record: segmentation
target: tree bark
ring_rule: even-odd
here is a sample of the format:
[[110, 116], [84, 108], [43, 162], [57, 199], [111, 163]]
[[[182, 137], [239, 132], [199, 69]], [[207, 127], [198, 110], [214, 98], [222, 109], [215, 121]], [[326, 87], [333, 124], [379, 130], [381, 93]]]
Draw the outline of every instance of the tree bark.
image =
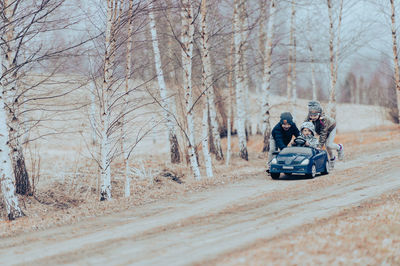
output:
[[312, 92], [312, 97], [313, 101], [316, 101], [317, 99], [317, 90], [315, 74], [315, 62], [313, 50], [311, 44], [309, 44], [310, 55], [311, 61], [311, 74]]
[[106, 37], [105, 41], [106, 47], [104, 58], [104, 76], [102, 88], [101, 119], [101, 139], [100, 148], [101, 152], [100, 168], [101, 182], [100, 201], [112, 199], [111, 190], [111, 152], [109, 135], [110, 119], [111, 116], [110, 103], [113, 92], [112, 86], [113, 84], [113, 68], [115, 57], [115, 23], [117, 15], [117, 11], [119, 0], [107, 0], [107, 18], [106, 31], [105, 35]]
[[328, 108], [328, 112], [330, 116], [336, 119], [336, 87], [338, 72], [338, 62], [340, 39], [340, 30], [342, 15], [343, 0], [341, 0], [340, 5], [338, 27], [338, 33], [336, 47], [336, 52], [334, 45], [334, 29], [332, 13], [332, 4], [331, 0], [327, 0], [329, 19], [330, 24], [329, 28], [330, 38], [329, 44], [330, 58], [330, 72], [331, 80], [329, 98]]
[[207, 103], [206, 103], [203, 111], [202, 130], [202, 142], [203, 154], [205, 162], [206, 169], [206, 173], [209, 178], [213, 177], [212, 162], [212, 161], [209, 150], [208, 143], [208, 110]]
[[[15, 194], [15, 189], [13, 171], [11, 159], [11, 148], [9, 145], [9, 131], [7, 127], [6, 117], [7, 117], [5, 106], [4, 96], [4, 88], [3, 84], [0, 84], [0, 184], [4, 203], [5, 203], [7, 214], [9, 220], [13, 220], [24, 215], [19, 207], [18, 198]], [[0, 63], [2, 63], [3, 55], [0, 58]], [[0, 77], [2, 74], [2, 70], [0, 67]]]
[[226, 165], [227, 167], [230, 163], [231, 153], [231, 136], [232, 131], [233, 109], [233, 105], [232, 101], [234, 89], [233, 82], [233, 61], [235, 49], [234, 42], [235, 41], [234, 36], [231, 41], [229, 58], [227, 66], [228, 72], [228, 107], [227, 128], [227, 144], [226, 161]]
[[263, 48], [265, 57], [264, 62], [263, 84], [262, 86], [263, 90], [262, 107], [262, 112], [263, 122], [262, 126], [263, 136], [263, 152], [269, 151], [269, 141], [271, 132], [270, 117], [270, 90], [271, 84], [272, 62], [272, 49], [274, 34], [274, 25], [275, 21], [276, 4], [275, 0], [271, 0], [269, 9], [270, 11], [266, 36], [266, 40]]
[[130, 197], [130, 188], [129, 165], [129, 154], [127, 146], [126, 135], [126, 116], [128, 108], [129, 82], [132, 70], [132, 56], [133, 48], [132, 50], [133, 44], [133, 0], [129, 0], [128, 9], [128, 37], [126, 51], [125, 76], [125, 91], [123, 107], [122, 111], [123, 113], [121, 119], [121, 152], [123, 159], [123, 165], [125, 177], [124, 192], [124, 197]]
[[173, 118], [173, 110], [177, 109], [172, 107], [176, 105], [173, 97], [168, 97], [164, 76], [162, 65], [161, 56], [158, 43], [158, 36], [156, 27], [156, 23], [153, 9], [153, 4], [151, 1], [149, 5], [150, 29], [152, 38], [152, 42], [154, 55], [155, 67], [156, 69], [158, 82], [162, 108], [163, 108], [163, 114], [167, 124], [169, 138], [170, 148], [170, 153], [171, 163], [180, 163], [181, 159], [180, 160], [179, 146], [176, 134], [176, 129], [175, 122]]
[[248, 160], [248, 156], [245, 125], [246, 115], [245, 109], [244, 92], [245, 81], [244, 78], [243, 51], [243, 43], [242, 34], [243, 26], [242, 19], [243, 11], [242, 13], [244, 3], [243, 0], [235, 0], [234, 5], [234, 23], [235, 57], [234, 67], [236, 90], [237, 125], [238, 138], [239, 144], [239, 156], [243, 159]]
[[92, 138], [91, 142], [94, 147], [97, 143], [97, 131], [96, 114], [96, 85], [94, 80], [90, 85], [90, 91], [91, 101], [89, 115], [89, 119], [91, 127], [91, 138]]
[[293, 63], [294, 33], [294, 23], [295, 9], [294, 0], [292, 0], [291, 3], [291, 12], [290, 27], [289, 44], [288, 63], [287, 84], [287, 92], [286, 92], [290, 110], [293, 114]]
[[203, 72], [202, 75], [203, 91], [206, 91], [207, 98], [210, 116], [210, 123], [213, 143], [211, 152], [215, 154], [217, 160], [223, 160], [223, 154], [222, 150], [220, 137], [219, 132], [219, 127], [218, 122], [216, 118], [216, 111], [215, 98], [214, 87], [212, 79], [211, 59], [209, 52], [209, 41], [207, 23], [207, 0], [202, 0], [201, 5], [201, 11], [200, 15], [201, 23], [201, 32], [202, 44], [201, 49], [202, 53]]
[[6, 118], [9, 134], [9, 142], [11, 153], [11, 158], [14, 171], [16, 193], [23, 195], [31, 195], [31, 190], [28, 172], [27, 172], [23, 150], [20, 139], [22, 135], [19, 117], [19, 99], [18, 94], [21, 93], [17, 85], [17, 81], [18, 77], [17, 72], [17, 52], [16, 54], [17, 44], [15, 39], [14, 24], [14, 12], [16, 1], [4, 0], [3, 7], [4, 14], [3, 18], [5, 37], [5, 51], [3, 63], [5, 78], [2, 80], [5, 105], [7, 107]]
[[333, 105], [334, 105], [336, 101], [335, 80], [334, 75], [335, 77], [334, 70], [335, 70], [334, 63], [334, 28], [332, 14], [332, 5], [331, 0], [327, 0], [329, 19], [330, 26], [329, 27], [329, 32], [330, 36], [329, 40], [330, 66], [330, 87], [329, 100], [328, 107], [329, 113], [332, 117]]
[[250, 135], [252, 135], [251, 122], [249, 119], [250, 117], [250, 113], [249, 108], [250, 104], [249, 99], [250, 99], [249, 94], [249, 88], [250, 86], [248, 64], [247, 56], [246, 56], [248, 49], [249, 26], [246, 5], [247, 1], [242, 1], [240, 6], [239, 13], [239, 18], [241, 31], [241, 38], [242, 42], [241, 49], [241, 61], [240, 63], [242, 68], [243, 82], [243, 89], [244, 93], [243, 98], [244, 110], [245, 124], [246, 140], [248, 140]]
[[192, 65], [193, 43], [194, 28], [193, 19], [193, 12], [190, 0], [182, 0], [182, 8], [181, 12], [182, 24], [182, 31], [181, 35], [182, 43], [182, 55], [183, 77], [183, 85], [185, 94], [187, 125], [188, 147], [187, 147], [190, 160], [191, 166], [194, 176], [196, 180], [200, 180], [201, 176], [198, 163], [196, 156], [195, 149], [194, 126], [193, 108], [192, 81]]
[[292, 105], [293, 103], [292, 114], [295, 121], [296, 119], [296, 113], [297, 93], [297, 87], [296, 80], [297, 78], [296, 73], [297, 56], [296, 35], [296, 11], [295, 0], [292, 0], [292, 14], [291, 21], [292, 35], [293, 33], [292, 40], [293, 57], [292, 64], [292, 80], [291, 78], [292, 84]]
[[394, 0], [390, 0], [391, 6], [391, 17], [392, 37], [393, 46], [392, 47], [393, 51], [394, 65], [395, 78], [396, 88], [397, 98], [398, 118], [398, 123], [400, 123], [400, 83], [399, 62], [398, 58], [397, 41], [396, 19]]

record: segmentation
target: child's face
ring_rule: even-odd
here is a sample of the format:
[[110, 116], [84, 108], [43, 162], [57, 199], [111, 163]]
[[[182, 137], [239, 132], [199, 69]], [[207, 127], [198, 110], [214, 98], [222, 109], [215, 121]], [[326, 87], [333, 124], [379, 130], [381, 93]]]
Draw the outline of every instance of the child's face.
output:
[[286, 131], [288, 131], [289, 130], [291, 126], [287, 121], [288, 120], [283, 120], [282, 124], [282, 128]]
[[317, 121], [315, 120], [319, 119], [320, 115], [320, 113], [310, 113], [309, 116], [312, 121]]
[[312, 134], [311, 130], [307, 128], [303, 128], [301, 132], [304, 136], [310, 136]]

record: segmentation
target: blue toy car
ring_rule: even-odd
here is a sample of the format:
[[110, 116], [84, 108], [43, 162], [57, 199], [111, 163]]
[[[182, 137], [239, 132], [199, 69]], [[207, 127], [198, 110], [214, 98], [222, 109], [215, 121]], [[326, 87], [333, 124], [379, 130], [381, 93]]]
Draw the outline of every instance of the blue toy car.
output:
[[269, 171], [272, 179], [279, 179], [281, 173], [284, 173], [288, 175], [294, 174], [298, 174], [305, 175], [306, 178], [314, 178], [317, 173], [325, 174], [329, 174], [329, 163], [328, 156], [326, 151], [304, 146], [305, 140], [301, 138], [295, 138], [295, 146], [285, 148], [278, 153], [275, 158], [271, 160]]

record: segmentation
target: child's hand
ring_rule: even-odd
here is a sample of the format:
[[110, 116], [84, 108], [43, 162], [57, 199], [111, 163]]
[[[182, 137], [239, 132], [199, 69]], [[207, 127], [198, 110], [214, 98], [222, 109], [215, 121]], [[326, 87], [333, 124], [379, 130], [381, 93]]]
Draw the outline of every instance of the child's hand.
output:
[[308, 142], [306, 140], [305, 146], [310, 146]]

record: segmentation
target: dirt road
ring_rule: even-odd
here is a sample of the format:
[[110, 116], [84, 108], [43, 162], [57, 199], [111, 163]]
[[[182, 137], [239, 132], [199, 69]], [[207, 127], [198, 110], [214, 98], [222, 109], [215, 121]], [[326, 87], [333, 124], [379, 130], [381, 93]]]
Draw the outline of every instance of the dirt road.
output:
[[251, 244], [261, 239], [269, 239], [301, 225], [312, 223], [317, 219], [330, 216], [347, 207], [357, 204], [366, 199], [400, 188], [400, 150], [396, 147], [374, 156], [373, 151], [349, 161], [338, 163], [334, 172], [326, 176], [318, 176], [312, 180], [304, 180], [293, 176], [274, 181], [265, 175], [262, 168], [259, 175], [250, 177], [246, 181], [217, 188], [204, 192], [192, 194], [176, 200], [151, 204], [132, 210], [110, 216], [86, 220], [74, 225], [60, 227], [40, 232], [34, 232], [15, 237], [0, 240], [0, 263], [7, 265], [19, 264], [40, 265], [52, 265], [61, 263], [72, 264], [94, 264], [101, 263], [109, 265], [133, 264], [148, 265], [184, 265], [198, 263], [202, 264], [214, 259], [222, 258], [228, 252]]

